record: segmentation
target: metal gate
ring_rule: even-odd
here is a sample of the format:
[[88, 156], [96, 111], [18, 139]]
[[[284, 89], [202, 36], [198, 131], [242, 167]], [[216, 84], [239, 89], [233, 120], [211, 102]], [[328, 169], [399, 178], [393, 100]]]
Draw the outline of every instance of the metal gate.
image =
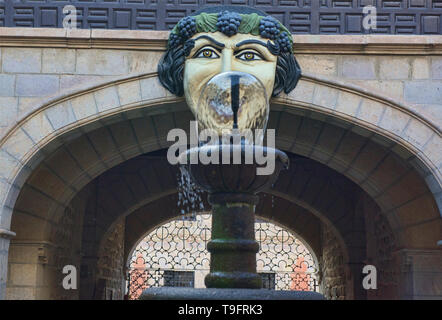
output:
[[[204, 277], [209, 271], [210, 253], [206, 250], [206, 246], [211, 236], [211, 214], [186, 216], [162, 225], [151, 232], [140, 242], [133, 253], [129, 263], [128, 280], [128, 293], [130, 299], [136, 299], [144, 289], [149, 287], [168, 286], [191, 287], [204, 288]], [[256, 239], [260, 245], [260, 249], [257, 255], [257, 271], [261, 274], [263, 281], [263, 288], [278, 290], [291, 290], [318, 291], [318, 268], [312, 255], [305, 245], [288, 230], [264, 220], [257, 220], [255, 224]]]

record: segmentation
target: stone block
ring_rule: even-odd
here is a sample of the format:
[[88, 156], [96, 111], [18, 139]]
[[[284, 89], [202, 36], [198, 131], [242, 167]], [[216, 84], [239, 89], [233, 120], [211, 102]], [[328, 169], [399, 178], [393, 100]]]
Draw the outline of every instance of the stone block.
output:
[[11, 286], [32, 286], [36, 284], [37, 278], [37, 272], [38, 264], [9, 264], [9, 277], [8, 281]]
[[425, 104], [442, 104], [442, 81], [405, 81], [404, 96], [405, 100], [412, 103]]
[[408, 125], [406, 130], [402, 133], [402, 137], [409, 142], [419, 148], [423, 148], [423, 147], [429, 140], [434, 133], [430, 128], [429, 128], [423, 123], [413, 118], [412, 121]]
[[6, 293], [6, 299], [9, 300], [34, 300], [36, 297], [36, 288], [32, 287], [14, 287], [8, 286]]
[[45, 138], [54, 132], [54, 130], [51, 125], [49, 121], [43, 112], [41, 112], [34, 115], [28, 120], [24, 123], [22, 127], [26, 134], [30, 136], [35, 143], [38, 143]]
[[75, 116], [72, 109], [69, 101], [66, 101], [51, 107], [45, 111], [46, 115], [54, 130], [57, 130], [63, 127], [73, 123], [76, 121]]
[[97, 106], [99, 112], [103, 112], [112, 109], [120, 107], [119, 97], [118, 96], [117, 89], [115, 86], [111, 86], [99, 90], [94, 93], [95, 99]]
[[380, 94], [380, 95], [396, 99], [403, 99], [404, 91], [404, 86], [403, 81], [395, 80], [351, 80], [351, 83], [353, 83], [376, 94]]
[[307, 81], [301, 79], [298, 83], [296, 88], [289, 93], [288, 97], [291, 99], [297, 100], [298, 101], [302, 101], [307, 103], [311, 103], [313, 101], [313, 97], [315, 86], [316, 85], [311, 82]]
[[8, 139], [3, 146], [4, 149], [17, 160], [21, 160], [27, 152], [28, 153], [34, 146], [34, 142], [28, 136], [24, 131], [19, 129], [14, 132]]
[[39, 107], [41, 106], [42, 98], [40, 97], [19, 97], [18, 100], [18, 118], [23, 118], [27, 115], [35, 110]]
[[400, 136], [402, 132], [405, 128], [407, 124], [410, 119], [409, 115], [395, 108], [391, 107], [386, 107], [384, 115], [379, 125], [383, 129], [398, 136]]
[[134, 103], [141, 101], [141, 92], [140, 81], [136, 80], [138, 81], [132, 81], [128, 82], [118, 85], [118, 93], [120, 102], [122, 106], [129, 104]]
[[8, 73], [41, 73], [41, 49], [35, 48], [3, 48], [2, 61], [2, 68], [3, 72]]
[[377, 126], [383, 114], [386, 107], [385, 105], [381, 103], [374, 100], [365, 99], [362, 103], [359, 111], [357, 115], [357, 117], [361, 120], [368, 122], [373, 125]]
[[336, 112], [340, 112], [351, 116], [355, 116], [358, 110], [361, 103], [362, 98], [358, 95], [351, 93], [340, 91], [335, 110]]
[[71, 105], [77, 120], [81, 120], [85, 118], [89, 117], [97, 113], [98, 112], [95, 101], [93, 93], [89, 93], [75, 98], [71, 101]]
[[418, 57], [420, 58], [415, 58], [412, 62], [412, 79], [421, 80], [430, 78], [430, 61], [428, 57]]
[[42, 73], [55, 73], [59, 74], [64, 73], [75, 73], [75, 49], [63, 49], [51, 48], [47, 48], [42, 50]]
[[306, 71], [310, 73], [322, 75], [333, 76], [337, 75], [337, 56], [317, 55], [296, 55], [297, 60], [300, 64], [301, 70]]
[[72, 90], [74, 89], [79, 90], [84, 89], [107, 82], [115, 76], [105, 76], [83, 75], [69, 75], [61, 74], [60, 77], [60, 91], [68, 90]]
[[431, 67], [432, 79], [435, 79], [442, 80], [442, 57], [440, 56], [434, 56], [431, 58], [432, 62]]
[[0, 97], [0, 127], [4, 126], [8, 126], [17, 121], [18, 111], [18, 99], [14, 97]]
[[404, 80], [409, 79], [411, 74], [411, 70], [409, 58], [405, 57], [393, 57], [387, 56], [389, 57], [381, 57], [379, 63], [379, 78], [389, 80]]
[[153, 77], [149, 78], [140, 80], [141, 82], [141, 96], [143, 100], [149, 100], [161, 98], [166, 97], [167, 95], [166, 89], [164, 88], [156, 77]]
[[164, 52], [157, 51], [159, 52], [153, 51], [128, 51], [126, 55], [128, 62], [129, 73], [147, 73], [156, 72], [158, 64]]
[[433, 135], [432, 139], [426, 143], [424, 150], [425, 155], [431, 160], [431, 162], [437, 166], [442, 162], [442, 139], [439, 135], [435, 134], [436, 135]]
[[28, 97], [36, 96], [40, 96], [40, 97], [49, 95], [54, 94], [59, 90], [59, 77], [55, 75], [33, 75], [25, 74], [23, 75], [17, 75], [16, 86], [15, 92], [17, 96]]
[[315, 92], [315, 94], [313, 98], [313, 104], [317, 105], [323, 108], [332, 109], [334, 109], [336, 105], [337, 100], [339, 91], [336, 89], [330, 87], [324, 86], [318, 86]]
[[374, 58], [363, 56], [344, 56], [342, 59], [342, 77], [350, 79], [376, 79], [375, 61]]
[[6, 96], [13, 97], [15, 92], [15, 75], [9, 74], [0, 74], [0, 96]]
[[124, 51], [114, 50], [85, 49], [84, 49], [77, 49], [76, 69], [76, 73], [79, 74], [90, 75], [88, 74], [101, 75], [122, 75], [128, 73], [128, 66]]

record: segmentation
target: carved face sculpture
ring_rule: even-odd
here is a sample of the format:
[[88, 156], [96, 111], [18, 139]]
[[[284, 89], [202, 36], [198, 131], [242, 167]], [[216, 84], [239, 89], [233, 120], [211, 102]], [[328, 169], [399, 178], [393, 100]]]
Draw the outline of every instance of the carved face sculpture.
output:
[[[206, 86], [215, 76], [231, 71], [240, 72], [250, 75], [257, 79], [263, 90], [267, 106], [269, 97], [278, 95], [282, 91], [287, 93], [294, 89], [300, 76], [300, 69], [292, 51], [292, 39], [288, 30], [278, 21], [262, 12], [249, 7], [210, 7], [181, 20], [172, 31], [169, 38], [168, 48], [158, 67], [159, 78], [162, 84], [170, 91], [179, 96], [185, 95], [187, 103], [201, 125], [207, 127], [209, 123], [220, 123], [207, 118], [216, 116], [216, 112], [209, 113], [204, 110], [198, 110], [201, 94]], [[245, 112], [239, 112], [238, 117], [247, 118], [248, 121], [238, 122], [241, 126], [256, 130], [258, 121], [252, 119], [263, 115], [262, 111], [258, 110], [254, 114]], [[249, 96], [245, 108], [257, 107]], [[244, 96], [245, 90], [240, 89], [240, 94]], [[201, 120], [202, 114], [206, 117], [205, 121]]]

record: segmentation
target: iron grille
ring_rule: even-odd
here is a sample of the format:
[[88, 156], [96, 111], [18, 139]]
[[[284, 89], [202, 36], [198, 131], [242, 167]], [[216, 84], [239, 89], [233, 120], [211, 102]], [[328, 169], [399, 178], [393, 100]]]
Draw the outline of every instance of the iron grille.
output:
[[[67, 5], [74, 5], [77, 10], [77, 23], [79, 28], [130, 29], [161, 30], [169, 30], [183, 17], [206, 5], [247, 5], [256, 7], [272, 15], [288, 26], [292, 33], [299, 34], [361, 34], [368, 33], [391, 34], [442, 34], [442, 0], [234, 0], [188, 0], [184, 1], [172, 0], [45, 0], [38, 1], [31, 0], [0, 0], [0, 26], [13, 27], [42, 27], [61, 28], [63, 24], [63, 7]], [[372, 5], [377, 8], [378, 26], [376, 30], [366, 30], [362, 29], [363, 9], [365, 5]]]
[[[211, 237], [211, 214], [202, 214], [190, 219], [186, 216], [160, 226], [154, 230], [140, 242], [133, 253], [129, 263], [128, 280], [128, 293], [130, 299], [136, 299], [144, 289], [151, 287], [167, 286], [204, 287], [204, 276], [209, 273], [210, 254], [206, 249], [207, 244]], [[318, 291], [317, 276], [318, 268], [312, 255], [304, 244], [288, 230], [262, 219], [257, 219], [255, 223], [255, 235], [260, 247], [257, 257], [257, 271], [261, 274], [263, 281], [263, 288], [278, 290], [291, 290]]]

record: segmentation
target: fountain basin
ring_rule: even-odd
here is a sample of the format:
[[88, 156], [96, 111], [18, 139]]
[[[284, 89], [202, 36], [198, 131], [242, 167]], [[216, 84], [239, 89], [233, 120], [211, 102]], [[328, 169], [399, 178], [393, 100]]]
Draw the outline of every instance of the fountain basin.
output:
[[[289, 162], [288, 156], [283, 152], [277, 149], [258, 145], [240, 144], [221, 144], [217, 145], [206, 145], [199, 147], [192, 148], [181, 154], [179, 158], [180, 163], [187, 163], [182, 165], [189, 173], [196, 184], [209, 193], [243, 193], [254, 194], [267, 189], [277, 180], [280, 171], [288, 168]], [[270, 161], [274, 161], [274, 169], [268, 175], [259, 175], [257, 169], [265, 167], [268, 163], [261, 163], [266, 158]], [[215, 154], [217, 163], [211, 163], [205, 164], [200, 161], [201, 154]], [[191, 163], [191, 159], [198, 159], [196, 164]], [[258, 161], [259, 155], [266, 155]]]

